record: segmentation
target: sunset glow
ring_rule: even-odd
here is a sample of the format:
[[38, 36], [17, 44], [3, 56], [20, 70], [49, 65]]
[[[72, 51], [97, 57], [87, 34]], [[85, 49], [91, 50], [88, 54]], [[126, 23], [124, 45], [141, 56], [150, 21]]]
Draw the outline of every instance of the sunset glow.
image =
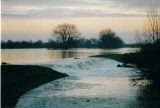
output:
[[[21, 1], [17, 0], [2, 0], [2, 40], [6, 40], [10, 39], [17, 40], [28, 40], [24, 37], [32, 37], [33, 40], [47, 40], [51, 37], [50, 35], [53, 28], [59, 24], [64, 23], [70, 23], [75, 24], [83, 35], [83, 37], [89, 38], [92, 37], [97, 37], [99, 31], [105, 28], [110, 28], [114, 30], [124, 41], [129, 43], [134, 42], [133, 37], [134, 39], [134, 34], [136, 30], [143, 26], [144, 21], [144, 17], [148, 8], [153, 8], [151, 7], [157, 5], [155, 6], [159, 7], [157, 0], [133, 0], [135, 1], [127, 0], [84, 0], [79, 1], [77, 0], [66, 0], [68, 1], [60, 0], [58, 1], [54, 0], [50, 0], [46, 1], [40, 0], [38, 3], [34, 1], [30, 0]], [[30, 35], [33, 33], [35, 35]]]

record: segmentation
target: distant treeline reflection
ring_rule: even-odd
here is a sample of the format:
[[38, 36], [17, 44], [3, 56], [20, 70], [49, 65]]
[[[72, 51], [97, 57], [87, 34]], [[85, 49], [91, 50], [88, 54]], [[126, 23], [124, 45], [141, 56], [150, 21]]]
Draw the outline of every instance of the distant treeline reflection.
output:
[[[10, 49], [21, 48], [46, 48], [57, 49], [61, 49], [63, 48], [63, 44], [61, 43], [59, 43], [53, 40], [49, 40], [48, 42], [44, 42], [40, 40], [36, 41], [15, 41], [10, 40], [6, 41], [2, 41], [1, 44], [1, 48], [3, 49], [12, 48]], [[99, 43], [97, 39], [78, 39], [80, 40], [76, 40], [71, 47], [72, 48], [102, 48], [99, 44]], [[121, 46], [118, 47], [138, 47], [138, 45], [136, 44], [124, 44]]]

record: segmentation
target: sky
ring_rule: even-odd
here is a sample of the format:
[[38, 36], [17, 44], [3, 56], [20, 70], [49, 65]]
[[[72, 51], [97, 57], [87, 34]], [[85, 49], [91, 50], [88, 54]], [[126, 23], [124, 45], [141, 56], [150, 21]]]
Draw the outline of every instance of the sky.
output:
[[160, 0], [1, 0], [1, 7], [2, 11], [1, 14], [2, 18], [1, 22], [2, 26], [1, 34], [4, 41], [9, 40], [34, 40], [32, 41], [39, 40], [46, 41], [51, 38], [53, 38], [51, 34], [53, 29], [59, 24], [67, 23], [71, 24], [75, 24], [81, 33], [81, 36], [87, 38], [98, 38], [99, 32], [103, 29], [107, 29], [109, 28], [116, 32], [118, 36], [122, 38], [126, 43], [134, 43], [135, 41], [134, 36], [136, 31], [143, 26], [146, 13], [147, 10], [151, 8], [156, 7], [160, 8]]

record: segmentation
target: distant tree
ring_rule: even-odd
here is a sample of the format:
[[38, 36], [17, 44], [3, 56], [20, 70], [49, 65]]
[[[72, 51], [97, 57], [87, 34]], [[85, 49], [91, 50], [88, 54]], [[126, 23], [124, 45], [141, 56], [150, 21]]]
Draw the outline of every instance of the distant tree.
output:
[[47, 43], [46, 42], [45, 47], [53, 49], [61, 48], [63, 46], [59, 43], [55, 42], [55, 40], [49, 39]]
[[56, 39], [56, 41], [61, 43], [63, 44], [63, 48], [65, 49], [72, 48], [76, 45], [76, 41], [80, 35], [80, 33], [75, 25], [71, 24], [61, 24], [59, 25], [53, 29], [53, 35]]
[[85, 39], [83, 38], [81, 38], [77, 40], [77, 47], [80, 48], [85, 48]]
[[40, 40], [37, 41], [33, 43], [32, 42], [33, 47], [38, 48], [43, 48], [44, 46], [43, 42]]
[[117, 48], [122, 47], [123, 43], [124, 43], [121, 38], [120, 38], [117, 36], [115, 35], [117, 34], [110, 29], [105, 29], [101, 31], [100, 30], [99, 36], [99, 40], [100, 40], [99, 44], [101, 48]]
[[1, 47], [2, 49], [9, 48], [44, 48], [45, 47], [45, 43], [44, 43], [40, 40], [34, 42], [32, 41], [15, 41], [9, 40], [5, 42], [3, 41], [2, 40]]
[[85, 39], [85, 47], [90, 48], [97, 48], [98, 46], [98, 40], [94, 38], [90, 38], [92, 39]]

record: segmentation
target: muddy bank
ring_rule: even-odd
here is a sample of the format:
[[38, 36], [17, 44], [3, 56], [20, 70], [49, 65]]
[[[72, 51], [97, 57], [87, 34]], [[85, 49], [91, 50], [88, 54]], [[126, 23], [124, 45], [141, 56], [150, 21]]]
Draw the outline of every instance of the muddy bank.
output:
[[34, 88], [42, 84], [67, 76], [67, 74], [61, 73], [60, 73], [49, 68], [40, 66], [26, 65], [1, 65], [2, 85], [2, 99], [1, 104], [2, 108], [9, 107], [14, 107], [16, 104], [21, 95], [28, 91], [29, 90]]

